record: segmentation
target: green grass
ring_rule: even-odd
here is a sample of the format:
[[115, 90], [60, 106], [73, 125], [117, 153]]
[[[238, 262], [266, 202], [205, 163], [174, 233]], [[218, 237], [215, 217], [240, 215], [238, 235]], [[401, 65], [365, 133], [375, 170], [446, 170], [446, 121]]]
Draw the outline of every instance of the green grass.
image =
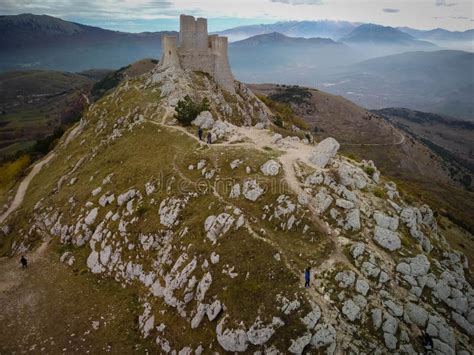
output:
[[[83, 249], [72, 249], [77, 261], [71, 268], [59, 263], [59, 257], [65, 249], [53, 241], [45, 256], [30, 264], [29, 268], [17, 278], [18, 285], [9, 292], [0, 294], [0, 303], [6, 307], [2, 313], [2, 319], [10, 325], [0, 332], [0, 351], [9, 353], [21, 349], [27, 350], [31, 345], [36, 344], [38, 352], [43, 346], [46, 352], [54, 353], [61, 349], [68, 349], [68, 351], [102, 353], [109, 347], [114, 352], [130, 354], [139, 343], [139, 350], [154, 349], [153, 339], [142, 339], [138, 331], [136, 314], [142, 311], [136, 290], [129, 288], [124, 289], [112, 279], [99, 278], [87, 272], [82, 272], [80, 265], [84, 263]], [[100, 321], [99, 330], [92, 330], [92, 321]], [[3, 271], [9, 261], [3, 261], [0, 265]]]

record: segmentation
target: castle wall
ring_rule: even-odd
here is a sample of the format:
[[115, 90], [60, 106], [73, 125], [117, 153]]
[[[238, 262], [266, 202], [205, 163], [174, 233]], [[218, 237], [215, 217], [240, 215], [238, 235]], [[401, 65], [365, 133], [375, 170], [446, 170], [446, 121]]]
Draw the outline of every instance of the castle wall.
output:
[[194, 71], [201, 71], [209, 74], [214, 77], [214, 57], [211, 53], [207, 52], [201, 53], [203, 52], [180, 52], [179, 56], [181, 64], [184, 69], [190, 69]]
[[228, 44], [226, 37], [220, 37], [216, 35], [209, 36], [207, 28], [207, 20], [203, 18], [199, 18], [195, 20], [194, 16], [180, 15], [180, 26], [179, 39], [175, 36], [163, 36], [162, 41], [162, 65], [166, 66], [175, 65], [195, 71], [201, 71], [210, 74], [220, 86], [230, 92], [235, 92], [234, 83], [234, 79], [230, 67], [227, 54]]
[[161, 64], [166, 67], [173, 66], [181, 66], [178, 54], [177, 45], [178, 40], [177, 36], [164, 35], [162, 38], [162, 51]]

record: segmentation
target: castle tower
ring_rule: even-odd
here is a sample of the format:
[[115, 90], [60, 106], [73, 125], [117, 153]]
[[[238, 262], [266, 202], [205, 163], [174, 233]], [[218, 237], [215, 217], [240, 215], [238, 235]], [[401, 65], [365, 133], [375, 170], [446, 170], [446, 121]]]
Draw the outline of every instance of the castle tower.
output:
[[162, 38], [162, 50], [161, 65], [166, 67], [173, 66], [180, 66], [179, 56], [178, 55], [177, 44], [178, 40], [177, 36], [172, 36], [164, 35]]
[[196, 32], [197, 32], [195, 19], [193, 16], [181, 15], [180, 18], [179, 44], [179, 47], [185, 50], [194, 50], [196, 42]]
[[207, 51], [208, 49], [208, 34], [207, 19], [202, 18], [198, 18], [196, 22], [196, 49], [200, 51]]
[[231, 71], [228, 58], [228, 37], [219, 37], [218, 35], [210, 37], [211, 50], [214, 57], [214, 77], [215, 81], [219, 83], [222, 87], [227, 88], [232, 88], [233, 93], [234, 82], [234, 78]]
[[177, 66], [186, 69], [208, 73], [220, 87], [232, 93], [235, 93], [234, 80], [230, 67], [227, 54], [228, 46], [227, 37], [220, 37], [216, 35], [208, 36], [207, 19], [201, 18], [195, 19], [193, 16], [181, 15], [179, 37], [166, 35], [162, 37], [162, 59], [160, 65], [165, 66]]

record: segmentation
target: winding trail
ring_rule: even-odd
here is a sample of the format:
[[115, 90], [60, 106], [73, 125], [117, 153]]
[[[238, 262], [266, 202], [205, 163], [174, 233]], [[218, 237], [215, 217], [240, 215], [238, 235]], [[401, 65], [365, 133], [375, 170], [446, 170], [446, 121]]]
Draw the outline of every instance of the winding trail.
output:
[[13, 201], [7, 211], [0, 216], [0, 224], [2, 223], [20, 206], [24, 199], [27, 190], [30, 183], [35, 176], [40, 172], [43, 167], [53, 159], [56, 155], [56, 153], [52, 152], [46, 156], [46, 157], [34, 164], [32, 169], [28, 175], [22, 181], [19, 186]]
[[[183, 133], [203, 146], [216, 147], [243, 147], [265, 151], [264, 147], [271, 147], [280, 153], [278, 159], [282, 167], [284, 178], [290, 190], [296, 195], [305, 194], [295, 170], [299, 161], [311, 167], [318, 169], [309, 159], [315, 146], [293, 141], [285, 142], [282, 147], [274, 142], [269, 130], [261, 130], [250, 127], [234, 127], [229, 141], [209, 145], [199, 140], [197, 136], [189, 132], [185, 127], [166, 124], [167, 119], [173, 113], [174, 109], [168, 108], [160, 121], [150, 120], [148, 122]], [[312, 197], [308, 196], [308, 203], [304, 206], [309, 209], [314, 226], [323, 234], [333, 240], [334, 247], [326, 262], [314, 269], [318, 274], [323, 272], [338, 262], [342, 262], [350, 264], [343, 252], [342, 246], [337, 237], [320, 217], [312, 201]], [[288, 270], [303, 282], [303, 273], [297, 266], [292, 264], [286, 252], [274, 241], [261, 235], [255, 231], [246, 219], [245, 226], [251, 236], [273, 247], [281, 256], [284, 263]], [[324, 314], [336, 319], [337, 310], [320, 294], [313, 288], [305, 288], [304, 290], [309, 296], [312, 301], [318, 304]], [[236, 207], [214, 189], [213, 194], [225, 204]], [[340, 333], [340, 341], [344, 341]]]
[[399, 136], [400, 134], [400, 138], [397, 142], [393, 143], [340, 143], [342, 147], [343, 146], [395, 146], [404, 144], [404, 143], [406, 139], [405, 135], [402, 132], [398, 131]]
[[[250, 127], [244, 127], [234, 126], [232, 135], [230, 140], [222, 143], [218, 143], [208, 144], [199, 140], [197, 136], [189, 132], [185, 127], [167, 124], [167, 119], [173, 115], [175, 109], [167, 107], [160, 121], [152, 120], [146, 121], [153, 124], [166, 127], [183, 133], [197, 142], [202, 146], [217, 147], [245, 147], [264, 151], [264, 147], [270, 147], [282, 153], [278, 158], [282, 166], [286, 182], [295, 195], [305, 194], [295, 173], [295, 165], [298, 161], [302, 161], [307, 165], [317, 169], [315, 165], [310, 162], [310, 157], [314, 148], [313, 146], [299, 142], [287, 142], [282, 146], [277, 145], [273, 140], [268, 130], [261, 130]], [[319, 231], [332, 237], [330, 228], [321, 220], [310, 198], [306, 206], [311, 212], [313, 222]], [[336, 249], [342, 255], [344, 254]]]
[[[20, 184], [13, 200], [7, 211], [4, 212], [0, 217], [0, 224], [4, 223], [4, 222], [22, 203], [26, 194], [26, 192], [33, 178], [40, 172], [42, 168], [52, 160], [57, 154], [53, 151], [52, 151], [42, 159], [34, 164], [30, 172], [23, 180]], [[82, 127], [80, 123], [77, 123], [69, 132], [61, 145], [66, 146], [81, 133]], [[83, 93], [80, 94], [84, 99], [89, 106], [91, 103], [87, 95]]]

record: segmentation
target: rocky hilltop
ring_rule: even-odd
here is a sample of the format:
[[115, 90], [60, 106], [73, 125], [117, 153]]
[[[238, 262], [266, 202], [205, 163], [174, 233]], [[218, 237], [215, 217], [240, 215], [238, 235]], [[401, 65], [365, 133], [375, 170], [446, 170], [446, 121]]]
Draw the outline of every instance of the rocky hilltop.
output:
[[[47, 159], [41, 171], [33, 178], [19, 208], [4, 216], [0, 247], [4, 254], [19, 255], [40, 247], [57, 251], [56, 256], [78, 277], [88, 275], [90, 282], [117, 284], [135, 294], [137, 329], [149, 352], [189, 354], [236, 352], [257, 353], [422, 353], [419, 331], [423, 330], [432, 336], [435, 354], [467, 354], [473, 351], [474, 317], [474, 293], [469, 280], [469, 267], [464, 254], [451, 248], [428, 205], [414, 199], [406, 200], [393, 182], [385, 179], [371, 161], [356, 161], [338, 154], [339, 143], [330, 137], [318, 143], [274, 132], [272, 113], [245, 85], [235, 82], [235, 94], [226, 93], [204, 73], [157, 67], [152, 72], [123, 81], [115, 90], [90, 106], [80, 123], [69, 131]], [[195, 130], [179, 125], [173, 117], [175, 105], [187, 95], [196, 101], [208, 98], [210, 108], [193, 122], [211, 133], [213, 144], [207, 145], [197, 139]], [[107, 322], [89, 321], [86, 335], [108, 328]], [[15, 348], [15, 336], [8, 331], [0, 338], [6, 349]], [[311, 287], [304, 288], [303, 271], [311, 266]], [[124, 351], [109, 338], [107, 348], [93, 350]], [[45, 342], [44, 351], [57, 351], [53, 342]]]

